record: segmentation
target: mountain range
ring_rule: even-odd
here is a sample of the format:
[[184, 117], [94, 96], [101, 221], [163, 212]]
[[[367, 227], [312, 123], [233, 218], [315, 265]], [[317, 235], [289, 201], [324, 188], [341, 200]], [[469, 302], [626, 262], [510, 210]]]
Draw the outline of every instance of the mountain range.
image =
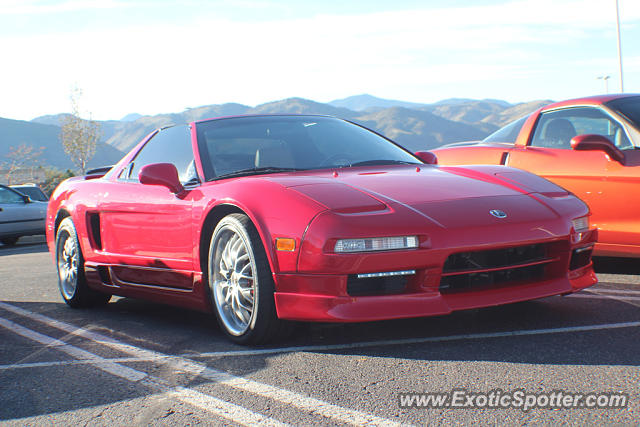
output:
[[[324, 103], [298, 98], [291, 98], [267, 103], [252, 107], [235, 103], [211, 105], [188, 109], [182, 112], [144, 116], [134, 113], [127, 115], [120, 120], [100, 121], [102, 136], [96, 154], [88, 166], [95, 167], [115, 163], [129, 150], [150, 132], [163, 126], [222, 116], [249, 114], [270, 114], [279, 113], [332, 115], [356, 122], [372, 129], [392, 139], [411, 151], [428, 150], [447, 143], [482, 139], [505, 124], [553, 101], [543, 100], [514, 104], [499, 100], [489, 99], [479, 100], [454, 98], [426, 104], [384, 99], [365, 94]], [[43, 157], [48, 165], [64, 169], [73, 167], [62, 150], [59, 138], [60, 126], [65, 113], [38, 117], [30, 121], [13, 120], [0, 118], [0, 164], [12, 145], [26, 144], [45, 148]]]

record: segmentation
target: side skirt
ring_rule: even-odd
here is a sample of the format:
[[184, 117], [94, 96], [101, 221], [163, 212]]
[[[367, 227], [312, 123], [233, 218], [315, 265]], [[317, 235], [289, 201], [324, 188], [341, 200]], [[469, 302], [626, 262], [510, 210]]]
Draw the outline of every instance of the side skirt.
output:
[[[110, 265], [85, 263], [85, 273], [89, 287], [102, 292], [120, 296], [140, 299], [207, 312], [212, 312], [207, 284], [205, 283], [201, 272], [191, 272], [192, 280], [192, 285], [191, 289], [180, 288], [142, 283], [136, 283], [119, 279], [116, 274], [114, 266]], [[173, 269], [166, 272], [174, 273]]]

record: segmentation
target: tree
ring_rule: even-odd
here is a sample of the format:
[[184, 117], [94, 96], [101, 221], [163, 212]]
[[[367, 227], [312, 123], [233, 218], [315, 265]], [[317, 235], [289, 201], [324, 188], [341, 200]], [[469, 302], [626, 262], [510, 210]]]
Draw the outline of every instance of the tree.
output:
[[43, 191], [49, 196], [59, 184], [66, 179], [74, 176], [73, 172], [68, 169], [64, 172], [54, 168], [45, 168], [45, 179], [40, 185]]
[[80, 118], [80, 109], [79, 102], [82, 92], [78, 87], [71, 90], [71, 114], [64, 118], [60, 136], [64, 151], [75, 165], [79, 168], [82, 174], [86, 174], [87, 164], [95, 154], [96, 148], [101, 135], [99, 124], [91, 119], [90, 114], [88, 120]]
[[44, 150], [44, 147], [36, 147], [23, 143], [15, 147], [11, 146], [8, 153], [4, 156], [8, 159], [2, 165], [6, 172], [6, 182], [11, 186], [13, 179], [13, 177], [19, 174], [24, 174], [24, 170], [28, 170], [29, 179], [33, 181], [33, 173], [34, 169], [38, 164], [40, 160], [39, 158], [42, 154]]

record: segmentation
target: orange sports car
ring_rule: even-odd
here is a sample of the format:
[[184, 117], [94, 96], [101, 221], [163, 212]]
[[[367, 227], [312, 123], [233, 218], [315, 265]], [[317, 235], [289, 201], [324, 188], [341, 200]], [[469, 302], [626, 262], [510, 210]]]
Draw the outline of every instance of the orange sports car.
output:
[[542, 176], [574, 193], [588, 204], [592, 212], [591, 223], [599, 228], [599, 241], [593, 255], [621, 257], [640, 257], [640, 94], [596, 96], [553, 103], [507, 125], [480, 142], [450, 144], [434, 150], [440, 165], [493, 164], [506, 165], [526, 170]]

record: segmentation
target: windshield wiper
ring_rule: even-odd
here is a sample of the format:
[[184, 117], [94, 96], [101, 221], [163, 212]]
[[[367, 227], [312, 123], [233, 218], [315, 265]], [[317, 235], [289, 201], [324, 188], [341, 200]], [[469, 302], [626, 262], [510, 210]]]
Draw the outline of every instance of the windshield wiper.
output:
[[214, 177], [209, 180], [216, 180], [225, 178], [246, 176], [262, 174], [275, 173], [283, 172], [300, 171], [305, 169], [294, 168], [290, 168], [267, 166], [269, 167], [260, 167], [244, 169], [239, 170], [227, 173]]
[[385, 165], [406, 164], [420, 164], [416, 162], [403, 161], [399, 160], [366, 160], [368, 161], [363, 161], [350, 164], [349, 167], [359, 166], [378, 165]]

